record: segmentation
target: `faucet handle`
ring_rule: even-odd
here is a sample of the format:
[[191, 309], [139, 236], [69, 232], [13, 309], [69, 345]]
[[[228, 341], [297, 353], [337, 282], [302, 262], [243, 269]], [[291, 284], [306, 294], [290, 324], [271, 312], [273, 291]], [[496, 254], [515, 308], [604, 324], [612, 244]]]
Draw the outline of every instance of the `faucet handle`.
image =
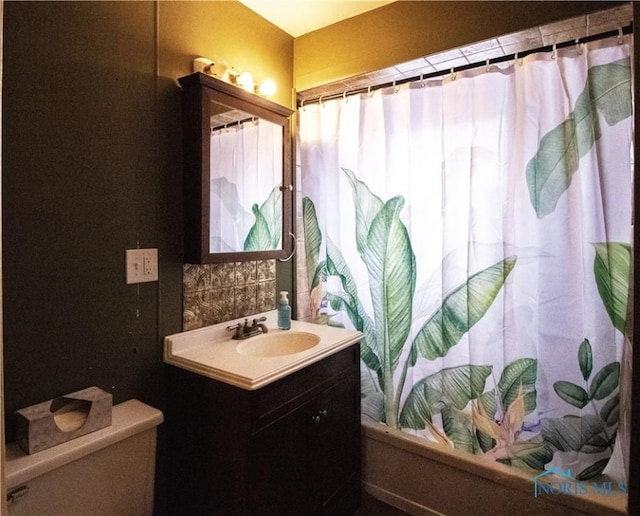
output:
[[254, 326], [259, 323], [267, 320], [266, 316], [263, 316], [257, 319], [253, 319], [253, 324]]
[[[238, 323], [226, 327], [227, 332], [228, 331], [234, 331], [235, 329], [235, 334], [233, 338], [236, 339], [240, 338], [242, 335], [243, 328], [242, 323], [238, 322]], [[245, 321], [245, 326], [246, 324], [246, 319]]]

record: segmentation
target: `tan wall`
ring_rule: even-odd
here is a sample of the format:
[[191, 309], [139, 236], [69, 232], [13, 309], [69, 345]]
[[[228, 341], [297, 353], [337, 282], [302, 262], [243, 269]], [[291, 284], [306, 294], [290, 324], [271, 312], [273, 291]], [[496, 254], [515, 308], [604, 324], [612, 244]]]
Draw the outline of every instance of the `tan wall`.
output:
[[300, 91], [357, 75], [382, 69], [420, 57], [550, 22], [613, 6], [613, 2], [570, 2], [546, 1], [542, 2], [468, 1], [414, 1], [402, 0], [299, 37], [294, 40], [294, 73], [296, 90]]
[[265, 20], [237, 1], [208, 1], [186, 2], [160, 1], [159, 6], [159, 36], [160, 40], [159, 73], [161, 77], [177, 78], [192, 73], [192, 60], [198, 57], [206, 57], [212, 60], [220, 59], [226, 61], [242, 71], [250, 71], [258, 83], [269, 78], [277, 83], [277, 91], [271, 100], [288, 107], [292, 106], [293, 68], [293, 37]]

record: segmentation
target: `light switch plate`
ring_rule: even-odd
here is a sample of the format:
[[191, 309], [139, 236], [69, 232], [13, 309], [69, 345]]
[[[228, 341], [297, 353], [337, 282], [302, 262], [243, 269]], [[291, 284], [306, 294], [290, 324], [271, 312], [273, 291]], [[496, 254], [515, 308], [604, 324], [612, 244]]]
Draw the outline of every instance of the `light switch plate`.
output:
[[130, 249], [126, 250], [126, 284], [158, 281], [158, 251], [155, 247], [149, 249]]

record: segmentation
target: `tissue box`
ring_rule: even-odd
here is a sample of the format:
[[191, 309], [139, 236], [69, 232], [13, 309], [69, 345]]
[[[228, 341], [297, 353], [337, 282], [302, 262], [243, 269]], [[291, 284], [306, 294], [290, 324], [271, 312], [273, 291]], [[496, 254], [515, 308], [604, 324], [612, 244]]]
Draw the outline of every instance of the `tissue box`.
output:
[[24, 408], [16, 411], [17, 421], [17, 440], [19, 445], [26, 453], [31, 454], [38, 452], [111, 425], [112, 417], [112, 395], [94, 386], [61, 397]]

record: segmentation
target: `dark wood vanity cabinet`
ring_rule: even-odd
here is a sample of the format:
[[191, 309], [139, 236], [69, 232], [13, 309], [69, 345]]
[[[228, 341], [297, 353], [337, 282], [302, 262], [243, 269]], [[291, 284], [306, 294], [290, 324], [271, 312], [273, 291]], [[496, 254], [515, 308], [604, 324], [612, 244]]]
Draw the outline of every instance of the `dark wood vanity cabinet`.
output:
[[349, 515], [354, 513], [360, 502], [360, 402], [359, 345], [355, 344], [253, 392], [167, 365], [169, 401], [166, 417], [169, 436], [168, 491], [171, 514], [288, 515]]

